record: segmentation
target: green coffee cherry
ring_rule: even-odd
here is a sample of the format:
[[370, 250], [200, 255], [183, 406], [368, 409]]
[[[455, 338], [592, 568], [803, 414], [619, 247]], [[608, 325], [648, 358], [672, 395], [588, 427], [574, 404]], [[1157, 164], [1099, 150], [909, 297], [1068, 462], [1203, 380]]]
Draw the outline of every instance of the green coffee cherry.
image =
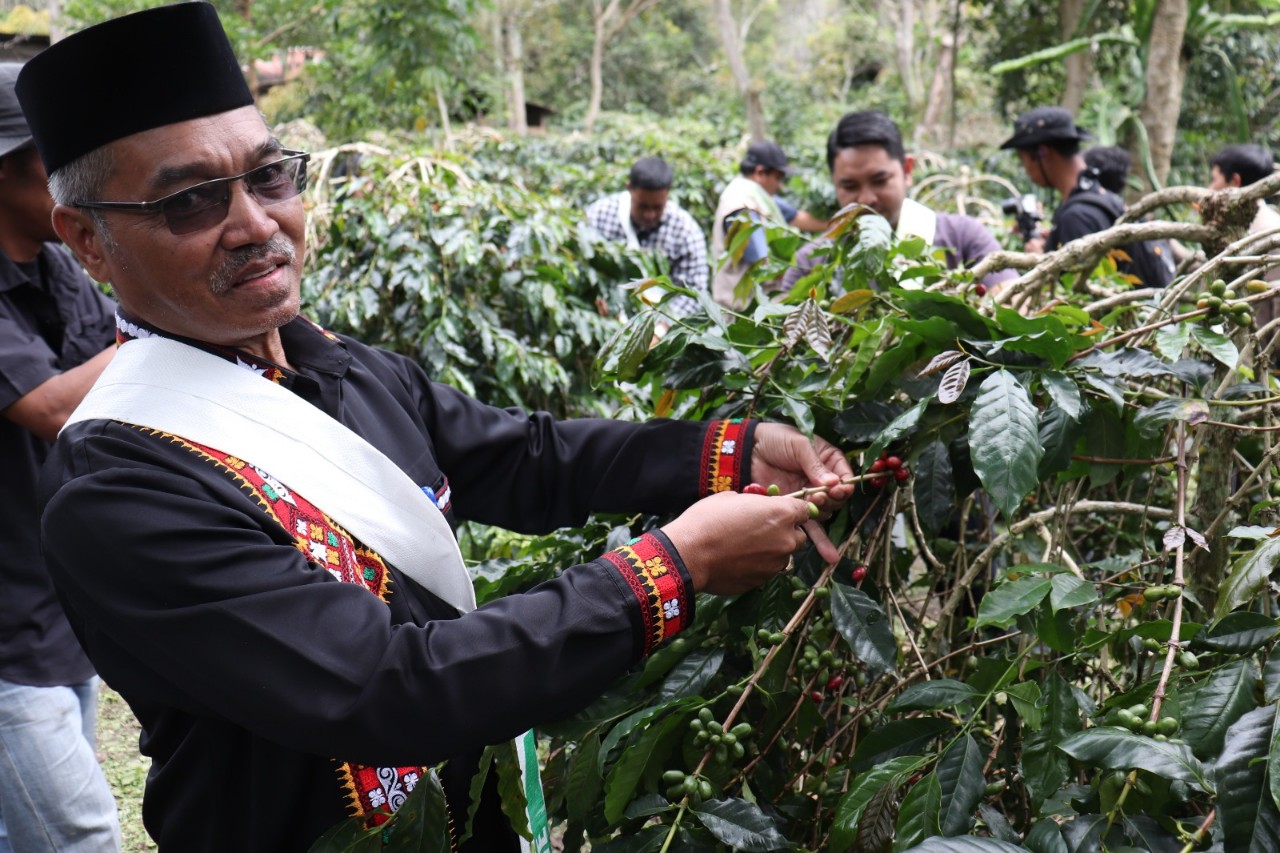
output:
[[766, 492], [767, 496], [777, 496], [781, 495], [781, 487], [775, 483], [767, 485]]
[[1167, 736], [1171, 736], [1177, 733], [1180, 725], [1178, 719], [1171, 717], [1163, 717], [1158, 722], [1158, 729], [1159, 733]]
[[1199, 662], [1197, 656], [1190, 651], [1184, 650], [1179, 653], [1177, 660], [1184, 669], [1194, 670], [1199, 668]]
[[680, 783], [686, 778], [686, 774], [682, 771], [678, 770], [668, 770], [662, 774], [662, 781], [669, 785]]
[[1226, 282], [1222, 279], [1216, 279], [1210, 283], [1208, 292], [1212, 295], [1222, 297], [1226, 291]]

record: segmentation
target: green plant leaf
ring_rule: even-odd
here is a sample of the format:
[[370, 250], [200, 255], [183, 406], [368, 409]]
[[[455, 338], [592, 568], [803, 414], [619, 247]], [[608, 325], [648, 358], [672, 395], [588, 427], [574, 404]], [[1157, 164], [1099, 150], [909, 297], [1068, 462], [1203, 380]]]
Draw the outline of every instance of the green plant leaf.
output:
[[1083, 411], [1081, 396], [1078, 385], [1066, 375], [1055, 371], [1044, 372], [1040, 377], [1041, 383], [1053, 401], [1063, 412], [1067, 417], [1074, 421], [1078, 420]]
[[1254, 706], [1253, 695], [1258, 683], [1258, 675], [1252, 664], [1246, 660], [1235, 660], [1213, 671], [1207, 680], [1196, 685], [1185, 691], [1181, 735], [1197, 756], [1205, 758], [1215, 755], [1221, 750], [1226, 730], [1243, 714]]
[[1193, 648], [1236, 655], [1250, 654], [1280, 634], [1280, 622], [1273, 618], [1251, 611], [1237, 611], [1229, 614], [1205, 630], [1198, 633], [1192, 642]]
[[604, 813], [606, 821], [611, 825], [616, 824], [622, 817], [650, 763], [665, 760], [666, 750], [659, 750], [658, 745], [670, 735], [676, 734], [687, 724], [682, 714], [670, 714], [661, 720], [649, 726], [629, 747], [624, 749], [607, 776], [605, 783]]
[[941, 789], [936, 773], [929, 773], [912, 787], [903, 800], [899, 812], [892, 850], [897, 853], [940, 833], [939, 817], [941, 802]]
[[955, 725], [950, 721], [939, 717], [926, 716], [890, 720], [877, 726], [861, 739], [851, 761], [851, 768], [860, 771], [874, 764], [883, 763], [886, 757], [916, 753], [918, 747], [938, 736], [951, 731]]
[[849, 443], [860, 444], [873, 441], [887, 425], [905, 411], [900, 405], [876, 401], [858, 401], [847, 407], [837, 414], [832, 421], [832, 428]]
[[897, 645], [888, 619], [882, 608], [864, 592], [857, 588], [843, 584], [835, 584], [832, 589], [830, 601], [833, 624], [858, 658], [874, 671], [884, 673], [896, 671]]
[[969, 441], [974, 469], [995, 504], [1006, 517], [1013, 515], [1024, 498], [1038, 484], [1037, 467], [1043, 452], [1039, 442], [1037, 413], [1025, 390], [1013, 375], [1003, 369], [992, 374], [982, 383], [970, 414]]
[[633, 835], [624, 835], [600, 844], [593, 844], [591, 850], [595, 853], [651, 853], [660, 849], [671, 828], [663, 825], [647, 826]]
[[667, 676], [659, 693], [659, 697], [662, 701], [698, 695], [716, 674], [723, 663], [725, 652], [723, 648], [716, 647], [706, 650], [697, 650], [686, 656]]
[[317, 839], [309, 849], [307, 853], [379, 853], [383, 850], [381, 826], [365, 828], [366, 818], [362, 815], [357, 815], [333, 826]]
[[842, 265], [847, 274], [852, 273], [856, 277], [861, 276], [863, 280], [874, 276], [883, 269], [893, 238], [893, 231], [887, 220], [877, 215], [864, 215], [859, 217], [856, 243], [852, 250], [844, 254]]
[[1280, 836], [1275, 834], [1275, 821], [1260, 819], [1262, 810], [1277, 811], [1266, 781], [1268, 762], [1258, 761], [1265, 757], [1270, 758], [1272, 733], [1276, 718], [1276, 706], [1263, 706], [1243, 714], [1228, 730], [1223, 751], [1214, 764], [1218, 797], [1217, 805], [1222, 817], [1224, 853], [1250, 853], [1263, 850], [1280, 850]]
[[382, 849], [391, 853], [450, 853], [453, 849], [453, 840], [450, 833], [449, 813], [442, 786], [434, 771], [428, 771], [417, 783], [409, 796], [383, 828], [389, 832], [389, 841]]
[[983, 757], [975, 740], [968, 734], [950, 745], [940, 758], [935, 771], [938, 778], [941, 794], [941, 805], [939, 815], [939, 825], [943, 834], [949, 836], [957, 836], [968, 831], [973, 826], [976, 806], [981, 801], [986, 781], [982, 773]]
[[1069, 574], [1056, 574], [1051, 578], [1052, 590], [1050, 596], [1050, 605], [1054, 611], [1090, 604], [1098, 599], [1097, 590], [1093, 584], [1079, 577]]
[[1169, 365], [1145, 350], [1137, 348], [1122, 348], [1112, 352], [1093, 352], [1078, 361], [1077, 366], [1097, 369], [1105, 376], [1112, 378], [1136, 378], [1175, 375]]
[[728, 798], [717, 800], [708, 800], [692, 808], [699, 821], [721, 842], [735, 850], [752, 851], [770, 851], [788, 848], [792, 845], [779, 831], [773, 821], [762, 812], [759, 807], [743, 799]]
[[951, 516], [952, 508], [956, 498], [952, 464], [947, 446], [939, 440], [934, 440], [923, 446], [913, 463], [914, 475], [911, 481], [916, 510], [921, 526], [926, 532], [937, 533]]
[[1191, 333], [1196, 323], [1184, 321], [1179, 323], [1161, 327], [1153, 334], [1156, 346], [1161, 356], [1169, 362], [1176, 362], [1180, 360], [1191, 338]]
[[1181, 421], [1193, 424], [1207, 420], [1209, 415], [1209, 406], [1201, 400], [1183, 399], [1179, 398], [1162, 400], [1137, 412], [1134, 417], [1134, 425], [1141, 434], [1147, 437], [1154, 437], [1159, 435], [1170, 421]]
[[983, 597], [979, 606], [979, 618], [975, 624], [976, 628], [991, 625], [1003, 626], [1011, 622], [1014, 618], [1034, 610], [1051, 592], [1053, 585], [1049, 578], [1030, 576], [1002, 583]]
[[1103, 769], [1142, 769], [1167, 778], [1182, 781], [1199, 790], [1208, 790], [1204, 769], [1186, 744], [1157, 741], [1116, 727], [1104, 726], [1084, 731], [1068, 736], [1057, 747], [1075, 759]]
[[1046, 818], [1037, 821], [1024, 840], [1024, 846], [1033, 853], [1071, 853], [1070, 849], [1065, 841], [1057, 824], [1051, 819]]
[[992, 74], [1000, 75], [1019, 70], [1038, 64], [1055, 61], [1073, 53], [1089, 49], [1098, 44], [1109, 42], [1127, 44], [1137, 47], [1138, 43], [1130, 34], [1117, 31], [1078, 38], [1013, 59], [1000, 62], [991, 66], [990, 70]]
[[926, 759], [916, 756], [898, 756], [857, 775], [837, 805], [831, 836], [831, 849], [844, 850], [853, 844], [859, 820], [867, 804], [877, 791], [886, 784], [901, 785], [906, 778], [926, 763]]
[[898, 814], [898, 784], [888, 783], [875, 792], [863, 811], [859, 824], [854, 846], [857, 850], [870, 851], [890, 851]]
[[598, 734], [591, 733], [580, 740], [577, 748], [571, 757], [566, 786], [565, 806], [570, 820], [584, 822], [596, 807], [604, 782], [599, 765], [600, 739]]
[[888, 445], [899, 438], [910, 433], [914, 429], [929, 403], [929, 398], [922, 400], [898, 416], [883, 428], [866, 452], [866, 457], [872, 459], [877, 458]]
[[1280, 537], [1263, 542], [1251, 552], [1235, 562], [1220, 588], [1214, 615], [1220, 619], [1233, 610], [1252, 604], [1280, 562]]
[[1216, 360], [1228, 368], [1234, 370], [1239, 362], [1239, 352], [1234, 343], [1224, 335], [1204, 326], [1197, 324], [1192, 328], [1192, 336], [1195, 341]]
[[1022, 847], [1007, 842], [991, 839], [972, 837], [964, 837], [948, 838], [936, 837], [927, 840], [923, 843], [908, 850], [903, 853], [1027, 853]]
[[1042, 695], [1039, 684], [1033, 681], [1024, 681], [1010, 685], [1005, 688], [1006, 695], [1021, 719], [1026, 730], [1033, 732], [1039, 730], [1043, 724], [1043, 710], [1041, 706]]
[[898, 712], [916, 710], [937, 710], [945, 708], [953, 708], [959, 705], [972, 703], [982, 695], [965, 683], [951, 679], [942, 678], [911, 685], [894, 699], [886, 709], [887, 712]]

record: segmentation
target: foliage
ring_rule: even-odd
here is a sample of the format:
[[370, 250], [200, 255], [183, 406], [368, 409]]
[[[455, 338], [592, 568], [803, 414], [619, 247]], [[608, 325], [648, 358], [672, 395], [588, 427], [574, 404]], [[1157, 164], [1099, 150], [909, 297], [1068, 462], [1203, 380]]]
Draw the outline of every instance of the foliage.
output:
[[[492, 162], [351, 148], [319, 158], [322, 174], [343, 156], [362, 155], [338, 186], [322, 181], [312, 200], [319, 250], [306, 291], [321, 320], [417, 355], [432, 373], [495, 400], [638, 418], [753, 416], [785, 420], [840, 441], [861, 473], [886, 454], [904, 459], [911, 477], [878, 488], [871, 477], [830, 527], [845, 557], [830, 567], [802, 552], [793, 572], [738, 598], [700, 597], [694, 627], [658, 650], [582, 713], [547, 727], [546, 802], [569, 850], [599, 850], [826, 849], [951, 851], [1108, 849], [1185, 850], [1209, 842], [1228, 850], [1269, 849], [1280, 832], [1273, 728], [1280, 673], [1271, 655], [1280, 628], [1271, 579], [1277, 564], [1277, 389], [1258, 339], [1235, 303], [1276, 298], [1248, 269], [1216, 259], [1155, 297], [1134, 296], [1107, 257], [1094, 270], [1046, 280], [1033, 269], [996, 300], [977, 298], [966, 273], [950, 273], [920, 240], [894, 241], [883, 219], [855, 208], [835, 220], [825, 261], [792, 290], [730, 314], [707, 302], [704, 313], [676, 321], [619, 296], [617, 282], [639, 273], [642, 260], [583, 237], [569, 184], [538, 196], [516, 179], [477, 184], [470, 176], [534, 153], [506, 148]], [[539, 539], [468, 530], [468, 550], [494, 555], [479, 567], [482, 599], [521, 589], [662, 520], [614, 517]], [[772, 280], [804, 241], [778, 228], [768, 233], [772, 257], [751, 273], [753, 286]], [[655, 343], [657, 320], [672, 324]]]

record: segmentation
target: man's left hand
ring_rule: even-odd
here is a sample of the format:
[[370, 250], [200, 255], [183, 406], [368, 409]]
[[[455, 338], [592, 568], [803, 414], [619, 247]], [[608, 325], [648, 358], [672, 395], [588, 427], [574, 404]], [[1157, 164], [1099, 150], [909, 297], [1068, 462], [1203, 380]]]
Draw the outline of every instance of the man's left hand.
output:
[[820, 437], [808, 438], [792, 426], [775, 423], [759, 423], [755, 431], [751, 465], [752, 481], [764, 485], [777, 484], [784, 494], [815, 486], [829, 487], [824, 491], [816, 492], [806, 498], [822, 510], [821, 518], [808, 521], [803, 527], [824, 560], [830, 563], [838, 559], [837, 549], [827, 536], [820, 523], [841, 507], [853, 493], [853, 485], [841, 482], [845, 477], [852, 477], [851, 466], [839, 449]]

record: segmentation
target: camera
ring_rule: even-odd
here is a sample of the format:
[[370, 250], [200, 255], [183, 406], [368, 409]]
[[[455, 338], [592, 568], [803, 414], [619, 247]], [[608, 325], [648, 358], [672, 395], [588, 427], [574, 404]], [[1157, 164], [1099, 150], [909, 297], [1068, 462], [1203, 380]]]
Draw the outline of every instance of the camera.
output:
[[1018, 198], [1008, 198], [1001, 203], [1001, 209], [1004, 215], [1015, 217], [1018, 231], [1025, 243], [1037, 235], [1037, 227], [1042, 219], [1038, 200], [1034, 194], [1027, 193]]

